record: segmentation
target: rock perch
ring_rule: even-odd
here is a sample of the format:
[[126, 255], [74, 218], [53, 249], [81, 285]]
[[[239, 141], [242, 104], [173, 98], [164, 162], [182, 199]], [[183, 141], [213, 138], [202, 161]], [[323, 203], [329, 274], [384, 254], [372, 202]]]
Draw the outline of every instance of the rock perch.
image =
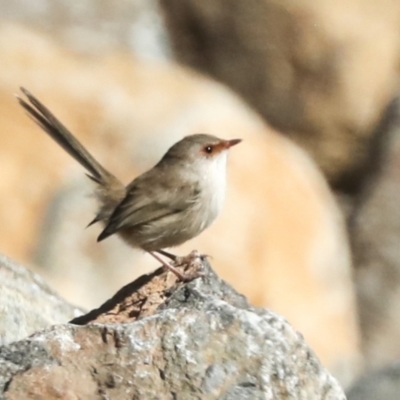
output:
[[221, 399], [225, 400], [284, 399], [345, 399], [345, 395], [335, 379], [324, 368], [298, 332], [293, 329], [285, 319], [269, 311], [253, 307], [227, 284], [216, 276], [207, 261], [202, 264], [207, 276], [188, 283], [178, 282], [175, 276], [160, 269], [151, 274], [143, 276], [123, 288], [111, 299], [99, 308], [66, 324], [50, 327], [27, 338], [0, 348], [0, 399], [119, 399], [158, 399]]

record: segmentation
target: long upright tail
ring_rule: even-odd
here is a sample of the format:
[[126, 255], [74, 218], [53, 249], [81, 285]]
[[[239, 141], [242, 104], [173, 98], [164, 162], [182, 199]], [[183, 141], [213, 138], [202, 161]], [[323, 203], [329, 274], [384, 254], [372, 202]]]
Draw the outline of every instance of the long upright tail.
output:
[[27, 90], [21, 87], [21, 90], [28, 100], [28, 102], [18, 96], [16, 96], [21, 106], [27, 111], [29, 116], [51, 137], [69, 154], [76, 160], [89, 172], [88, 177], [94, 181], [99, 185], [96, 191], [97, 196], [101, 203], [101, 208], [97, 216], [93, 222], [101, 220], [107, 219], [116, 206], [123, 198], [126, 192], [124, 185], [112, 174], [103, 167], [84, 147], [54, 115], [36, 98]]

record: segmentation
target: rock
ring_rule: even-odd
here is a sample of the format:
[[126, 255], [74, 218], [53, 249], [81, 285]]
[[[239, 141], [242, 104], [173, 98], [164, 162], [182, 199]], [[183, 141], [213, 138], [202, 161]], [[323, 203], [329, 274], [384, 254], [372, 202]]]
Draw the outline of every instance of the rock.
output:
[[363, 375], [355, 382], [351, 386], [346, 392], [348, 400], [398, 400], [400, 391], [400, 363], [396, 361], [396, 363], [387, 367], [375, 371], [371, 371]]
[[49, 107], [83, 143], [97, 159], [125, 182], [154, 165], [173, 142], [190, 133], [207, 132], [228, 138], [240, 137], [243, 141], [230, 156], [228, 168], [228, 191], [223, 211], [214, 224], [200, 236], [173, 251], [183, 254], [195, 249], [214, 257], [215, 269], [253, 304], [271, 309], [283, 315], [302, 333], [326, 366], [344, 381], [353, 375], [358, 359], [358, 333], [348, 240], [342, 215], [319, 169], [303, 150], [267, 125], [239, 98], [226, 87], [175, 65], [138, 62], [127, 54], [110, 54], [100, 58], [83, 58], [70, 53], [49, 37], [17, 26], [4, 24], [0, 28], [0, 57], [4, 62], [0, 72], [0, 105], [3, 111], [0, 121], [0, 131], [9, 133], [0, 137], [0, 213], [0, 241], [4, 250], [15, 258], [31, 262], [32, 254], [44, 277], [62, 296], [79, 305], [94, 308], [119, 288], [139, 275], [156, 267], [155, 261], [149, 256], [132, 250], [114, 236], [99, 244], [95, 241], [101, 226], [84, 227], [93, 219], [95, 208], [93, 199], [87, 199], [92, 187], [81, 167], [26, 117], [12, 95], [22, 83]]
[[179, 0], [160, 0], [178, 61], [202, 71], [233, 88], [272, 125], [292, 138], [308, 152], [322, 169], [334, 187], [346, 192], [352, 189], [348, 182], [357, 183], [360, 174], [373, 160], [374, 141], [371, 136], [375, 125], [384, 109], [395, 93], [397, 85], [400, 8], [398, 2], [388, 0], [372, 3], [368, 0], [341, 0], [333, 2], [298, 0], [259, 0], [243, 2], [220, 0], [190, 0], [183, 3]]
[[50, 0], [43, 0], [40, 4], [27, 2], [22, 5], [12, 2], [6, 5], [0, 18], [4, 20], [18, 22], [28, 27], [47, 32], [68, 48], [78, 53], [93, 56], [103, 55], [108, 52], [129, 50], [138, 58], [150, 60], [164, 60], [170, 56], [170, 48], [165, 36], [165, 28], [158, 7], [157, 0], [144, 0], [126, 1], [110, 4], [93, 0], [84, 0], [79, 7], [71, 7], [69, 0], [59, 0], [56, 4]]
[[35, 334], [29, 338], [0, 348], [0, 386], [2, 395], [7, 399], [66, 398], [160, 399], [281, 399], [345, 399], [345, 395], [334, 378], [325, 370], [301, 336], [281, 317], [271, 312], [250, 306], [245, 299], [214, 274], [207, 263], [203, 263], [203, 268], [208, 273], [206, 278], [197, 279], [187, 284], [177, 283], [175, 277], [161, 269], [128, 285], [100, 309], [64, 325], [59, 325]]
[[5, 344], [22, 339], [35, 332], [55, 324], [65, 323], [66, 321], [83, 313], [83, 310], [68, 303], [49, 287], [40, 276], [15, 263], [15, 262], [0, 254], [0, 280], [1, 284], [0, 297], [0, 344]]
[[356, 201], [355, 211], [349, 222], [350, 232], [352, 238], [354, 258], [356, 267], [354, 276], [358, 303], [362, 336], [362, 348], [365, 355], [365, 363], [370, 368], [380, 368], [399, 359], [400, 351], [398, 344], [398, 338], [400, 334], [400, 251], [399, 243], [400, 237], [400, 216], [398, 208], [400, 197], [400, 100], [393, 103], [382, 124], [380, 134], [386, 136], [385, 148], [385, 157], [374, 171], [374, 175], [366, 182], [364, 190], [360, 194]]

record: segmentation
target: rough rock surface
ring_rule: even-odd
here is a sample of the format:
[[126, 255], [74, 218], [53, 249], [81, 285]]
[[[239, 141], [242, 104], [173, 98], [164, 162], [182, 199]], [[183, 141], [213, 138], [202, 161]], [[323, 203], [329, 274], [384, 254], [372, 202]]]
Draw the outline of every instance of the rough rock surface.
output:
[[0, 280], [1, 284], [0, 295], [0, 344], [6, 344], [13, 341], [19, 340], [35, 332], [55, 324], [62, 323], [72, 318], [82, 314], [82, 310], [68, 303], [52, 290], [47, 285], [41, 277], [12, 261], [6, 257], [0, 254]]
[[99, 309], [72, 321], [67, 325], [59, 325], [35, 334], [27, 339], [0, 348], [0, 387], [3, 399], [76, 399], [229, 399], [346, 399], [344, 394], [334, 378], [326, 371], [300, 335], [281, 317], [270, 312], [250, 306], [245, 299], [215, 275], [207, 263], [202, 264], [208, 276], [185, 284], [176, 281], [175, 277], [161, 269], [126, 286]]

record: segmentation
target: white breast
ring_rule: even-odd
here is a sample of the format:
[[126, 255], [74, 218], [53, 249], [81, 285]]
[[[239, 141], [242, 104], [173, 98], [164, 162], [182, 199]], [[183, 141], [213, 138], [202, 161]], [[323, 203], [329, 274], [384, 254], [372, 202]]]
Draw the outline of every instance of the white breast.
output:
[[198, 218], [197, 222], [199, 231], [200, 232], [209, 226], [213, 222], [220, 212], [224, 202], [226, 189], [226, 175], [227, 151], [223, 151], [215, 157], [202, 160], [198, 170], [202, 171], [200, 182], [202, 195], [201, 196], [202, 200], [199, 205], [198, 212]]

